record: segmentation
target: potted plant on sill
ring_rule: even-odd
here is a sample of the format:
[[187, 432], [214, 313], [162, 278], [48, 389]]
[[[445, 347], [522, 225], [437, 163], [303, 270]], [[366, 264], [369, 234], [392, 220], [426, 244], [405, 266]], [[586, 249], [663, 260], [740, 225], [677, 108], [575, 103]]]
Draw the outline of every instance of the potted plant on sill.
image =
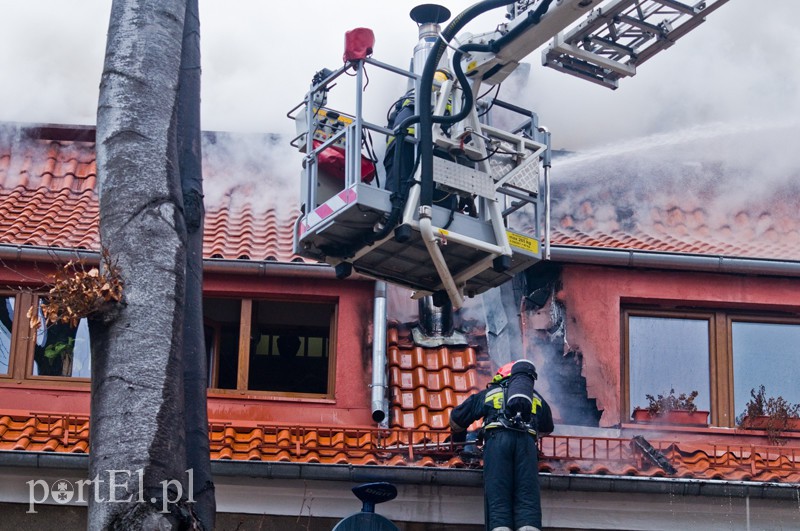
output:
[[743, 429], [760, 430], [766, 431], [768, 439], [771, 444], [785, 444], [786, 440], [780, 437], [783, 432], [792, 431], [800, 431], [800, 404], [793, 404], [787, 401], [781, 396], [776, 397], [766, 396], [765, 386], [761, 385], [758, 390], [751, 389], [751, 398], [746, 405], [745, 411], [736, 419], [738, 427]]
[[648, 402], [648, 408], [635, 408], [632, 415], [634, 422], [640, 423], [697, 426], [707, 426], [709, 411], [698, 410], [694, 402], [699, 393], [695, 390], [688, 394], [684, 393], [676, 395], [674, 389], [670, 389], [669, 393], [655, 396], [651, 395], [644, 395]]

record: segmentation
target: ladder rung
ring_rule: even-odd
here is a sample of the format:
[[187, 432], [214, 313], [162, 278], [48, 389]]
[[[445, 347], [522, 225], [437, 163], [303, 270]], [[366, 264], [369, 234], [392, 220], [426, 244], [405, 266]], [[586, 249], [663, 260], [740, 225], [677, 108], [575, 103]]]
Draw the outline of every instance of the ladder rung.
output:
[[675, 0], [653, 0], [658, 3], [689, 15], [695, 15], [699, 13], [699, 10], [691, 6], [682, 3]]

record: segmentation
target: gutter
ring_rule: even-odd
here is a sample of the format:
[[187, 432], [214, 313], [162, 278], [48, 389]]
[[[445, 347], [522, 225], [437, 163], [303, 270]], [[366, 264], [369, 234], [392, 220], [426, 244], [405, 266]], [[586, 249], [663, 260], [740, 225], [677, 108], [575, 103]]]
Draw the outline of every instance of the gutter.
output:
[[[203, 259], [203, 274], [216, 274], [214, 273], [256, 276], [287, 276], [295, 278], [313, 278], [336, 279], [335, 269], [328, 264], [314, 263], [266, 261], [248, 260], [213, 259]], [[354, 274], [350, 278], [365, 279]]]
[[[276, 480], [293, 479], [355, 483], [382, 481], [405, 484], [483, 488], [483, 472], [479, 469], [466, 469], [406, 466], [352, 465], [220, 460], [211, 460], [211, 472], [216, 477], [243, 477]], [[659, 494], [692, 496], [786, 500], [796, 501], [800, 491], [800, 485], [793, 483], [783, 483], [654, 477], [599, 475], [558, 475], [539, 473], [540, 485], [543, 490], [615, 493]], [[51, 452], [0, 451], [0, 467], [17, 467], [84, 471], [89, 474], [89, 454], [63, 454]]]
[[[651, 268], [718, 273], [794, 277], [800, 277], [800, 261], [731, 257], [720, 255], [687, 254], [616, 249], [607, 249], [553, 245], [550, 249], [550, 259], [557, 262], [639, 268]], [[225, 259], [203, 259], [203, 272], [212, 273], [335, 279], [335, 270], [329, 264]], [[24, 245], [0, 244], [0, 260], [33, 262], [44, 261], [57, 263], [78, 260], [93, 264], [100, 263], [100, 252], [91, 250], [55, 248]], [[354, 272], [348, 279], [361, 280], [373, 280]]]
[[96, 251], [79, 249], [71, 249], [48, 247], [40, 247], [24, 245], [0, 244], [0, 259], [8, 261], [25, 261], [30, 262], [43, 261], [60, 263], [75, 260], [85, 261], [86, 263], [97, 264], [100, 262], [100, 253]]
[[800, 261], [774, 260], [770, 259], [730, 257], [719, 255], [708, 255], [686, 254], [646, 251], [603, 249], [553, 245], [551, 249], [551, 260], [566, 263], [645, 268], [671, 269], [689, 271], [697, 271], [717, 273], [759, 275], [772, 276], [800, 277]]
[[[212, 258], [203, 260], [203, 273], [209, 273], [260, 276], [281, 276], [297, 278], [309, 278], [336, 279], [335, 271], [332, 266], [322, 263], [288, 262], [249, 260], [219, 259]], [[64, 263], [71, 261], [82, 261], [88, 264], [100, 264], [100, 252], [92, 250], [72, 249], [20, 245], [0, 244], [0, 260], [9, 261]], [[348, 278], [355, 280], [373, 280], [355, 273]]]

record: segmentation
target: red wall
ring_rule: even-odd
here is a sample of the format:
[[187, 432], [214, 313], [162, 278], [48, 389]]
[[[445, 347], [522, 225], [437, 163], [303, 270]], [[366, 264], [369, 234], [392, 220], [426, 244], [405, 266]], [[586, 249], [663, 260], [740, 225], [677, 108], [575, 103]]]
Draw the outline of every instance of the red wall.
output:
[[586, 378], [589, 398], [597, 398], [598, 408], [604, 410], [600, 425], [606, 427], [616, 425], [620, 420], [622, 342], [621, 337], [621, 309], [624, 303], [639, 303], [704, 307], [729, 309], [744, 308], [751, 310], [778, 309], [800, 311], [800, 283], [797, 279], [719, 274], [637, 270], [594, 266], [566, 265], [562, 273], [563, 288], [556, 296], [566, 307], [567, 340], [571, 349], [579, 349], [583, 354], [583, 373]]
[[[273, 397], [261, 395], [246, 396], [210, 392], [208, 403], [210, 421], [230, 421], [242, 423], [316, 424], [328, 425], [372, 426], [370, 403], [371, 361], [371, 329], [374, 282], [356, 280], [338, 281], [333, 279], [212, 274], [203, 279], [205, 296], [285, 297], [292, 300], [325, 300], [338, 302], [338, 330], [336, 338], [336, 370], [333, 399]], [[63, 382], [54, 383], [41, 381], [0, 379], [0, 409], [7, 411], [13, 410], [23, 413], [67, 413], [77, 415], [89, 415], [89, 383]], [[12, 286], [17, 285], [40, 286], [52, 271], [47, 265], [40, 266], [23, 263], [0, 269], [0, 284]]]
[[212, 275], [205, 279], [204, 293], [208, 296], [283, 296], [292, 300], [338, 300], [338, 328], [336, 350], [335, 400], [279, 398], [275, 397], [241, 398], [231, 395], [212, 394], [209, 400], [209, 416], [211, 420], [233, 420], [290, 424], [355, 425], [372, 426], [370, 405], [371, 361], [371, 326], [373, 306], [374, 283], [367, 281], [342, 281], [322, 279], [275, 277], [249, 277], [238, 275]]

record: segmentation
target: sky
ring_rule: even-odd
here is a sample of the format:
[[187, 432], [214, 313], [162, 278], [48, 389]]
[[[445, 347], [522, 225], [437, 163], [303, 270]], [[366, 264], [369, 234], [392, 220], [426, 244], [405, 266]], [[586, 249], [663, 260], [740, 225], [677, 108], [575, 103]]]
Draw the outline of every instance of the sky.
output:
[[[799, 0], [731, 0], [694, 31], [641, 67], [635, 78], [623, 79], [615, 92], [541, 66], [539, 50], [526, 59], [533, 64], [526, 85], [501, 89], [501, 97], [534, 109], [553, 134], [554, 148], [587, 149], [633, 138], [718, 123], [754, 125], [800, 118], [800, 49], [788, 37], [796, 34], [800, 11]], [[334, 2], [309, 0], [296, 9], [294, 3], [279, 1], [233, 0], [200, 0], [202, 61], [202, 118], [204, 130], [266, 132], [293, 135], [294, 125], [285, 113], [301, 100], [315, 71], [325, 67], [334, 69], [342, 65], [343, 33], [356, 27], [370, 27], [376, 35], [375, 59], [405, 68], [417, 39], [416, 25], [407, 16], [415, 1], [338, 0]], [[111, 0], [0, 0], [0, 122], [94, 124]], [[380, 117], [405, 88], [395, 80], [387, 81], [371, 68], [371, 84], [365, 94], [365, 104]], [[465, 30], [477, 33], [488, 31], [503, 19], [500, 9], [470, 24]], [[442, 0], [454, 15], [474, 3], [462, 0]]]

